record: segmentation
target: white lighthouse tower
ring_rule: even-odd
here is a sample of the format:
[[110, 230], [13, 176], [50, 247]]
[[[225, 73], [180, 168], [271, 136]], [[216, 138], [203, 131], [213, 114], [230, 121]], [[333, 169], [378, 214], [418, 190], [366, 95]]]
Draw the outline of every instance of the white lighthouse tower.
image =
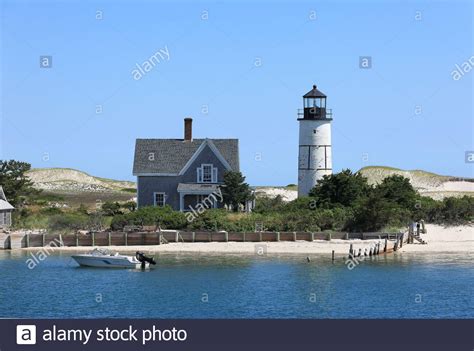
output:
[[303, 96], [303, 109], [298, 110], [299, 132], [299, 152], [298, 175], [298, 197], [307, 196], [310, 191], [323, 176], [332, 174], [332, 163], [331, 130], [332, 114], [331, 110], [326, 108], [326, 95], [317, 89], [317, 85], [313, 85], [313, 89]]

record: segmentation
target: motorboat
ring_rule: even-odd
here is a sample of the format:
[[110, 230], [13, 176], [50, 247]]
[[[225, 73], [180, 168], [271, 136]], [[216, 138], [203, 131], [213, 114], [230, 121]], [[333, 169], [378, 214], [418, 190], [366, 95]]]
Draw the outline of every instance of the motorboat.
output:
[[112, 252], [106, 249], [96, 248], [89, 253], [74, 255], [71, 257], [81, 266], [107, 268], [149, 268], [150, 264], [154, 265], [156, 263], [153, 257], [146, 256], [141, 252], [137, 251], [135, 256], [130, 256], [122, 255], [116, 252]]

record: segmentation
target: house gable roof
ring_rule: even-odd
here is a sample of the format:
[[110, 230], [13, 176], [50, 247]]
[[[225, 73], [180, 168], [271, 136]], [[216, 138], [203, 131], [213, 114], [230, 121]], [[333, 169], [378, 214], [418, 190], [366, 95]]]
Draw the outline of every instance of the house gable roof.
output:
[[136, 139], [133, 173], [135, 175], [159, 174], [166, 175], [178, 175], [187, 166], [192, 158], [205, 148], [205, 145], [209, 145], [218, 158], [222, 158], [223, 163], [227, 168], [226, 163], [233, 171], [239, 171], [238, 139], [194, 139], [191, 141], [184, 141], [181, 139]]
[[200, 154], [202, 152], [205, 150], [205, 149], [207, 145], [210, 149], [216, 156], [225, 168], [230, 171], [232, 168], [214, 144], [210, 139], [205, 139], [205, 140], [199, 147], [193, 155], [188, 161], [182, 169], [180, 170], [179, 175], [183, 175], [189, 168], [194, 162]]
[[0, 210], [13, 210], [14, 208], [7, 200], [3, 190], [3, 188], [4, 187], [0, 186]]

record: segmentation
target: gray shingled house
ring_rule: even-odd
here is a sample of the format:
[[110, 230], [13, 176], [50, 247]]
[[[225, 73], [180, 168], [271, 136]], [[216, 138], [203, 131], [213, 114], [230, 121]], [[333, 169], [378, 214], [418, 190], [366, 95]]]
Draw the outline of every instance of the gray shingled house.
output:
[[5, 228], [11, 226], [12, 223], [11, 218], [12, 212], [14, 208], [7, 200], [3, 190], [3, 186], [0, 186], [0, 228]]
[[[138, 207], [151, 206], [163, 206], [168, 205], [176, 210], [187, 211], [196, 206], [218, 190], [219, 185], [223, 183], [223, 176], [226, 171], [239, 171], [239, 158], [238, 139], [192, 139], [192, 119], [187, 117], [184, 121], [184, 139], [136, 139], [133, 173], [137, 178], [137, 197]], [[223, 202], [215, 201], [211, 204], [215, 208], [223, 207]]]

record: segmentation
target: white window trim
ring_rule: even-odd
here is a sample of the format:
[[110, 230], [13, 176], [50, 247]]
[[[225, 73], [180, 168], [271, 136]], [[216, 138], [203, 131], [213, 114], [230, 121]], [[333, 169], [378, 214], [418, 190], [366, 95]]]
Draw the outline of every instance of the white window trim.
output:
[[[154, 192], [153, 195], [153, 202], [155, 207], [164, 207], [166, 204], [166, 193], [164, 192]], [[156, 202], [156, 195], [158, 194], [162, 194], [163, 196], [163, 206], [158, 206]]]
[[[213, 184], [217, 183], [218, 177], [218, 169], [216, 166], [215, 168], [213, 164], [201, 164], [201, 166], [197, 168], [196, 174], [197, 178], [197, 183]], [[210, 182], [204, 181], [204, 167], [207, 166], [211, 168], [211, 180]]]

